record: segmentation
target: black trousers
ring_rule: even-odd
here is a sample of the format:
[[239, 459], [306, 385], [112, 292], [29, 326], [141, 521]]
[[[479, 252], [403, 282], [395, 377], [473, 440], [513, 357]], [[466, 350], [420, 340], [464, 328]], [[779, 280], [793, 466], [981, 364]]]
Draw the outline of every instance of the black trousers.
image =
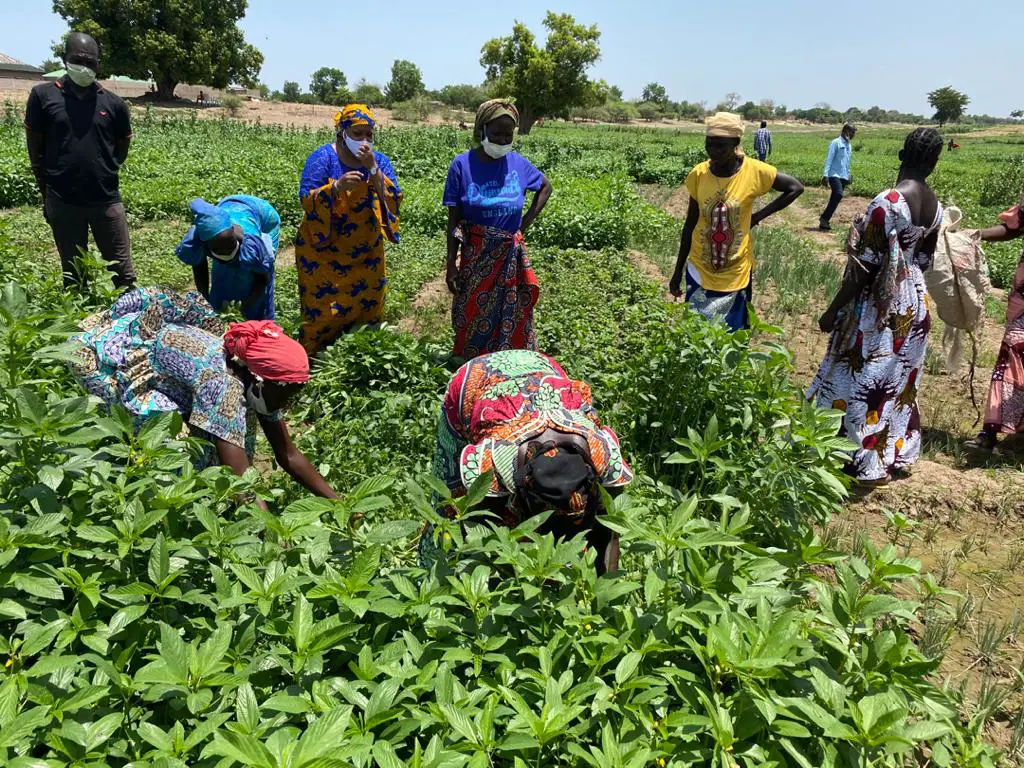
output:
[[849, 184], [849, 180], [843, 179], [836, 177], [829, 177], [828, 181], [831, 189], [831, 194], [827, 205], [820, 218], [820, 222], [825, 224], [829, 223], [844, 195], [845, 189]]
[[67, 203], [51, 193], [47, 193], [44, 208], [60, 256], [65, 288], [84, 284], [85, 278], [78, 266], [79, 255], [88, 249], [88, 237], [90, 230], [102, 257], [113, 274], [113, 284], [119, 288], [132, 288], [136, 282], [125, 210], [122, 202], [96, 206], [80, 206]]

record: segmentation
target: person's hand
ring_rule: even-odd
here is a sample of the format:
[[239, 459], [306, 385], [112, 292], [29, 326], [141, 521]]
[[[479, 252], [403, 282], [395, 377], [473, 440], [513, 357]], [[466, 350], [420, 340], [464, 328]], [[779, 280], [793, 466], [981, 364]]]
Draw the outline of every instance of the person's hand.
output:
[[682, 288], [682, 272], [676, 269], [671, 279], [669, 285], [669, 290], [672, 295], [677, 298], [681, 297], [683, 295]]
[[348, 192], [355, 188], [359, 183], [363, 181], [363, 176], [361, 172], [357, 171], [351, 171], [346, 173], [334, 182], [334, 189], [336, 192], [343, 191]]
[[836, 321], [836, 314], [833, 310], [828, 310], [823, 313], [819, 319], [819, 329], [824, 333], [831, 333], [834, 329]]
[[820, 185], [824, 187], [828, 187], [829, 186], [829, 182], [827, 177], [823, 176], [821, 179]]
[[376, 165], [375, 157], [372, 149], [367, 144], [362, 144], [355, 156], [361, 167], [371, 171]]
[[458, 293], [458, 268], [453, 264], [448, 264], [446, 271], [446, 284], [449, 291], [454, 295]]

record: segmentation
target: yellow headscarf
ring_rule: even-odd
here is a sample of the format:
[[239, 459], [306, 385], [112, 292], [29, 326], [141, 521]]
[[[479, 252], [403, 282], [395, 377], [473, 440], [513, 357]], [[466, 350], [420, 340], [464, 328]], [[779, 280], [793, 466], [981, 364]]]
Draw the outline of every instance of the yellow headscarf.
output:
[[514, 120], [517, 132], [520, 119], [519, 111], [515, 106], [513, 97], [492, 99], [484, 102], [477, 109], [474, 126], [474, 140], [480, 142], [483, 137], [483, 127], [495, 119], [505, 116], [510, 117]]
[[709, 137], [725, 137], [742, 139], [745, 131], [743, 120], [740, 115], [728, 112], [719, 112], [706, 119], [706, 135]]
[[364, 125], [373, 128], [375, 125], [375, 118], [371, 109], [365, 104], [350, 104], [345, 106], [342, 110], [336, 113], [334, 117], [334, 123], [337, 133], [352, 127]]

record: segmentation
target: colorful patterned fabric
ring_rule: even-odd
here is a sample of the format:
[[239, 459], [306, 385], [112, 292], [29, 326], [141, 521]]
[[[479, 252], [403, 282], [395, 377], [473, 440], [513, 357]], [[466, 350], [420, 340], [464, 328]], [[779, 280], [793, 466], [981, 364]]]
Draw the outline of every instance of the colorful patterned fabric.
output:
[[[387, 283], [384, 241], [399, 242], [399, 212], [402, 196], [390, 159], [378, 152], [373, 152], [388, 195], [387, 208], [383, 207], [365, 169], [351, 168], [342, 163], [334, 146], [330, 143], [315, 150], [307, 160], [300, 182], [300, 197], [305, 214], [295, 240], [302, 323], [299, 340], [312, 357], [344, 333], [359, 325], [378, 323], [382, 319]], [[334, 192], [333, 182], [349, 171], [361, 171], [366, 179], [349, 192]]]
[[478, 143], [483, 139], [483, 129], [485, 125], [503, 116], [508, 116], [514, 120], [516, 133], [518, 131], [520, 120], [520, 115], [513, 98], [494, 98], [481, 103], [476, 111], [474, 123], [474, 140]]
[[371, 109], [365, 104], [349, 104], [334, 115], [334, 124], [337, 131], [347, 131], [349, 128], [357, 126], [367, 126], [371, 128], [375, 127], [375, 116]]
[[859, 446], [852, 456], [849, 469], [860, 480], [881, 480], [894, 469], [907, 469], [918, 459], [921, 447], [921, 423], [917, 395], [921, 383], [931, 319], [923, 274], [932, 256], [918, 251], [921, 240], [942, 223], [941, 205], [931, 228], [914, 225], [908, 203], [898, 191], [890, 190], [877, 196], [850, 232], [848, 270], [867, 270], [872, 276], [857, 298], [841, 312], [821, 366], [806, 395], [819, 406], [845, 412], [842, 433]]
[[689, 265], [685, 274], [686, 286], [686, 301], [690, 308], [712, 322], [723, 322], [731, 332], [750, 328], [748, 307], [752, 299], [752, 287], [749, 283], [743, 291], [723, 292], [708, 290], [701, 287]]
[[1008, 298], [1007, 323], [989, 388], [985, 418], [986, 431], [1012, 434], [1024, 431], [1024, 252], [1016, 270], [1013, 286]]
[[[632, 471], [623, 459], [617, 436], [610, 428], [601, 426], [587, 384], [569, 378], [554, 360], [540, 353], [523, 350], [507, 350], [484, 355], [464, 364], [451, 379], [440, 413], [434, 463], [435, 474], [458, 498], [484, 472], [494, 468], [495, 472], [489, 496], [508, 498], [498, 517], [503, 525], [514, 528], [519, 522], [515, 493], [515, 474], [519, 469], [519, 446], [549, 429], [581, 437], [586, 443], [598, 482], [608, 488], [625, 486], [633, 480]], [[433, 526], [427, 525], [420, 539], [419, 556], [421, 565], [428, 568], [444, 554], [434, 538]]]
[[252, 456], [255, 439], [255, 416], [246, 410], [243, 384], [226, 367], [222, 336], [223, 323], [198, 291], [182, 294], [159, 288], [139, 288], [122, 295], [110, 309], [91, 316], [82, 322], [83, 333], [72, 338], [78, 344], [72, 370], [84, 388], [110, 406], [122, 405], [132, 414], [137, 428], [148, 418], [173, 410], [179, 412], [195, 436], [210, 440], [213, 436], [245, 449]]
[[[275, 319], [275, 266], [280, 237], [280, 215], [269, 202], [256, 197], [245, 195], [237, 195], [221, 199], [214, 208], [223, 217], [223, 221], [211, 225], [205, 235], [199, 235], [196, 226], [190, 227], [175, 251], [176, 256], [187, 265], [196, 266], [210, 257], [204, 238], [213, 229], [213, 236], [227, 227], [221, 225], [226, 221], [228, 226], [238, 223], [243, 233], [243, 239], [235, 258], [228, 263], [213, 258], [210, 279], [210, 302], [217, 311], [222, 311], [229, 302], [240, 302], [243, 314], [247, 320]], [[265, 279], [263, 290], [253, 295], [253, 289], [258, 275]]]
[[754, 258], [751, 234], [751, 218], [756, 200], [771, 191], [778, 171], [772, 166], [752, 158], [745, 157], [738, 172], [727, 178], [716, 177], [711, 171], [709, 160], [699, 164], [689, 173], [685, 183], [691, 198], [697, 202], [699, 209], [699, 220], [692, 238], [688, 261], [696, 269], [701, 287], [715, 291], [726, 292], [740, 291], [750, 284]]
[[524, 350], [507, 350], [482, 355], [464, 364], [452, 377], [440, 412], [434, 472], [455, 492], [466, 488], [483, 473], [495, 469], [491, 492], [494, 496], [514, 493], [519, 445], [549, 429], [580, 436], [587, 442], [596, 473], [602, 485], [609, 487], [623, 486], [632, 481], [632, 472], [623, 460], [617, 437], [610, 428], [602, 426], [593, 405], [589, 387], [583, 382], [570, 379], [558, 363], [541, 353]]
[[457, 235], [462, 241], [458, 291], [452, 306], [452, 320], [455, 337], [453, 353], [456, 357], [471, 358], [487, 353], [510, 349], [536, 350], [536, 340], [533, 325], [533, 311], [539, 296], [539, 285], [528, 259], [521, 232], [511, 234], [502, 230], [474, 225], [460, 227]]

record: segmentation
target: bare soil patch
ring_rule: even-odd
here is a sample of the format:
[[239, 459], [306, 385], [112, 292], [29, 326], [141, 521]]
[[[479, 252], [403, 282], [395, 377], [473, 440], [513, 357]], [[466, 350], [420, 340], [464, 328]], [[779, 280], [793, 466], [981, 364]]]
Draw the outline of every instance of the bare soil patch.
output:
[[398, 321], [398, 326], [401, 330], [418, 336], [427, 333], [443, 324], [441, 318], [447, 318], [447, 313], [451, 303], [451, 295], [447, 287], [445, 276], [443, 273], [422, 286], [413, 299], [409, 312]]
[[690, 197], [685, 187], [682, 186], [675, 189], [662, 206], [663, 210], [678, 219], [682, 220], [686, 217], [689, 205]]

